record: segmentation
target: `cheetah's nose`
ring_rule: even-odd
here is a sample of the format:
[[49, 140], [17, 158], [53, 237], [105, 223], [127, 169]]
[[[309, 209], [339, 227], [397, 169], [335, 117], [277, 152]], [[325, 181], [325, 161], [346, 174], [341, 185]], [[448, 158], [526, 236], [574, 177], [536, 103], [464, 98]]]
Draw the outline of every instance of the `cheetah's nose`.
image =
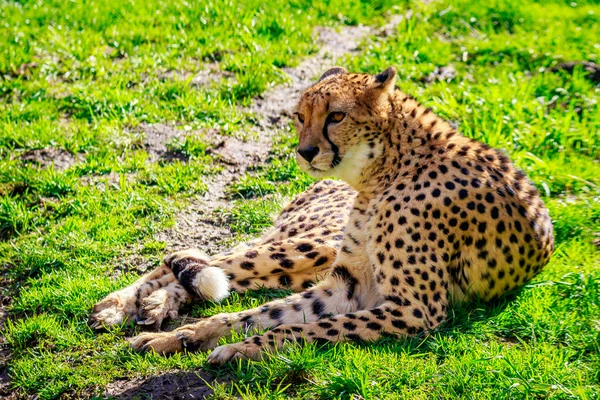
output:
[[309, 147], [302, 148], [297, 150], [300, 155], [304, 158], [310, 163], [319, 152], [319, 147], [307, 146]]

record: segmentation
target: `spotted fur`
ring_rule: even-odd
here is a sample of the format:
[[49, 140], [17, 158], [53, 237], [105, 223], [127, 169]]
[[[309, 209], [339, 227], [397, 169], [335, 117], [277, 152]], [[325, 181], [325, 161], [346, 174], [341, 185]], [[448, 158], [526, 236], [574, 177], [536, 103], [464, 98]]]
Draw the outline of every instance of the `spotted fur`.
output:
[[[448, 123], [395, 87], [396, 70], [391, 67], [377, 75], [352, 74], [340, 68], [326, 72], [319, 82], [304, 92], [296, 110], [299, 145], [297, 157], [300, 166], [317, 177], [336, 176], [347, 182], [355, 191], [340, 186], [341, 193], [310, 200], [304, 196], [284, 212], [285, 223], [270, 235], [286, 235], [267, 239], [246, 250], [205, 263], [224, 268], [234, 265], [252, 287], [254, 272], [277, 287], [274, 277], [287, 271], [283, 264], [273, 270], [253, 261], [259, 256], [265, 262], [289, 260], [294, 271], [314, 270], [317, 260], [298, 250], [301, 245], [332, 249], [323, 265], [327, 273], [321, 283], [288, 297], [241, 313], [221, 314], [167, 333], [146, 333], [131, 339], [133, 348], [167, 353], [189, 349], [213, 349], [220, 337], [229, 336], [232, 331], [269, 329], [241, 342], [215, 348], [208, 361], [217, 365], [236, 358], [260, 358], [263, 352], [289, 342], [376, 340], [384, 333], [404, 337], [432, 330], [445, 321], [452, 302], [476, 298], [490, 301], [530, 280], [547, 264], [553, 250], [552, 225], [547, 211], [534, 186], [503, 152], [462, 136]], [[299, 218], [312, 218], [301, 207], [307, 202], [313, 207], [326, 207], [337, 200], [344, 210], [351, 201], [349, 215], [339, 216], [346, 222], [330, 228], [331, 220], [320, 225], [307, 236], [298, 226]], [[295, 290], [304, 289], [296, 282], [291, 282]], [[343, 232], [341, 243], [334, 239]]]

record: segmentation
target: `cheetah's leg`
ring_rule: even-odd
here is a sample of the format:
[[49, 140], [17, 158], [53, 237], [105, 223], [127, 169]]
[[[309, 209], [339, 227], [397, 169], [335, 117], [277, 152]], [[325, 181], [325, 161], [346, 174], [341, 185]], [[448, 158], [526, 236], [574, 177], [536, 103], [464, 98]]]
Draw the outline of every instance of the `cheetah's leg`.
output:
[[207, 350], [215, 347], [219, 338], [230, 336], [233, 331], [246, 331], [259, 330], [284, 324], [310, 322], [316, 321], [327, 315], [352, 312], [358, 308], [358, 302], [354, 294], [358, 289], [358, 282], [343, 273], [334, 273], [316, 286], [303, 292], [281, 299], [270, 302], [261, 307], [237, 313], [220, 314], [201, 321], [197, 323], [183, 326], [171, 332], [155, 333], [143, 333], [129, 340], [132, 346], [136, 350], [153, 350], [162, 354], [182, 351], [185, 347], [189, 350]]
[[297, 292], [307, 289], [322, 279], [337, 254], [337, 250], [331, 245], [318, 243], [304, 239], [287, 239], [278, 242], [258, 244], [250, 248], [219, 256], [209, 261], [202, 257], [193, 249], [177, 252], [165, 257], [165, 263], [173, 272], [175, 276], [184, 288], [206, 300], [220, 301], [228, 295], [230, 289], [240, 293], [249, 289], [268, 288], [288, 288]]
[[171, 282], [166, 286], [153, 292], [142, 300], [138, 315], [136, 319], [138, 324], [147, 325], [154, 325], [155, 329], [159, 329], [164, 319], [168, 318], [173, 319], [177, 318], [179, 308], [190, 298], [188, 293], [178, 282]]
[[[375, 307], [352, 313], [325, 317], [317, 321], [309, 323], [282, 324], [268, 332], [248, 338], [241, 342], [218, 347], [209, 355], [208, 362], [219, 365], [231, 360], [242, 358], [260, 359], [264, 351], [282, 347], [285, 342], [310, 342], [316, 340], [324, 340], [334, 342], [351, 340], [372, 341], [379, 339], [383, 333], [401, 336], [409, 336], [433, 329], [445, 320], [447, 314], [448, 298], [447, 275], [444, 263], [434, 254], [414, 260], [403, 249], [397, 252], [399, 259], [393, 257], [394, 261], [405, 260], [410, 262], [401, 262], [395, 266], [383, 259], [381, 265], [374, 263], [374, 276], [378, 276], [376, 287], [383, 296], [382, 302]], [[338, 267], [333, 267], [335, 272]]]
[[252, 247], [223, 255], [211, 260], [199, 250], [191, 249], [173, 253], [165, 257], [164, 265], [145, 275], [128, 287], [111, 294], [95, 305], [90, 320], [90, 326], [97, 329], [121, 324], [129, 320], [136, 319], [139, 324], [153, 325], [158, 329], [165, 318], [177, 315], [179, 307], [190, 299], [190, 292], [205, 300], [220, 301], [228, 296], [230, 288], [240, 293], [251, 288], [289, 288], [295, 291], [300, 291], [311, 286], [322, 277], [335, 258], [337, 250], [332, 246], [299, 239], [295, 240], [288, 239], [282, 242], [255, 245]]
[[[163, 265], [141, 277], [131, 285], [121, 290], [111, 293], [95, 305], [89, 320], [90, 327], [97, 329], [118, 325], [135, 318], [139, 311], [142, 300], [155, 291], [171, 284], [177, 284], [176, 278], [167, 266]], [[180, 293], [179, 301], [183, 302], [187, 301], [187, 293]]]

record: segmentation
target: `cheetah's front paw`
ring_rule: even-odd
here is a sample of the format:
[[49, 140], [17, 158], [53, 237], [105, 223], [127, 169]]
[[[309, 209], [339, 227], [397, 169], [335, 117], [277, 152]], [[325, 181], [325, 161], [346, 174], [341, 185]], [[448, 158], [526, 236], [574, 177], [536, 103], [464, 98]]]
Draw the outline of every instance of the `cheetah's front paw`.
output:
[[144, 351], [153, 350], [160, 354], [165, 354], [179, 352], [183, 351], [184, 348], [191, 351], [199, 350], [206, 351], [214, 348], [220, 338], [228, 334], [230, 329], [227, 323], [218, 318], [213, 317], [195, 324], [185, 325], [171, 332], [157, 333], [143, 333], [133, 338], [129, 339], [130, 344], [135, 350]]
[[264, 349], [263, 348], [253, 343], [234, 343], [236, 344], [231, 344], [220, 346], [213, 350], [207, 359], [208, 363], [214, 366], [219, 366], [238, 359], [244, 359], [261, 360]]
[[183, 343], [174, 332], [162, 332], [158, 333], [150, 332], [146, 332], [132, 338], [128, 339], [132, 348], [138, 351], [148, 351], [152, 350], [159, 354], [164, 355], [183, 351]]
[[168, 291], [164, 289], [160, 289], [143, 299], [141, 305], [138, 316], [136, 318], [136, 323], [143, 325], [154, 325], [158, 330], [161, 326], [164, 319], [168, 318], [175, 319], [178, 315], [178, 310], [173, 303], [172, 299], [170, 299]]
[[135, 314], [135, 308], [128, 307], [129, 299], [123, 297], [118, 292], [111, 294], [96, 304], [88, 321], [89, 326], [94, 329], [98, 329], [107, 328], [122, 324]]

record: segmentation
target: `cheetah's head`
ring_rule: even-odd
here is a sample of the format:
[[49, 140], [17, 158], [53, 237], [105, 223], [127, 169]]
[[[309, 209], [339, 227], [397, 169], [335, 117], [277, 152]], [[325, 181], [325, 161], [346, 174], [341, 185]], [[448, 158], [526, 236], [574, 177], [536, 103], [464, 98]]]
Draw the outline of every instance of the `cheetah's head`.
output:
[[383, 150], [379, 133], [386, 127], [390, 109], [389, 95], [393, 93], [397, 69], [390, 67], [377, 75], [347, 73], [346, 68], [334, 67], [325, 72], [318, 82], [303, 93], [294, 114], [296, 126], [299, 136], [299, 144], [296, 155], [299, 166], [315, 177], [335, 176], [344, 180], [356, 188], [360, 181], [364, 170], [376, 160]]

